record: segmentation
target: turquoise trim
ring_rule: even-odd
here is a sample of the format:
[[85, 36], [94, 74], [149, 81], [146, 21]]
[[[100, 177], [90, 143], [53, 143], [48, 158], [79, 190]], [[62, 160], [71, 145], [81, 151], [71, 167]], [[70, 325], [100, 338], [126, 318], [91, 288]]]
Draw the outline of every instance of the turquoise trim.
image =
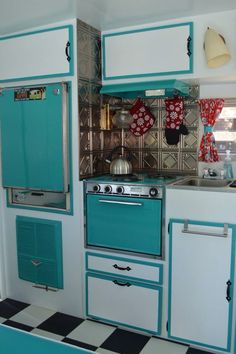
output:
[[[172, 97], [176, 92], [180, 96], [189, 96], [190, 89], [189, 85], [181, 81], [177, 80], [163, 80], [161, 81], [142, 82], [132, 83], [117, 84], [109, 85], [105, 85], [101, 88], [100, 93], [103, 94], [108, 94], [114, 96], [125, 98], [132, 99], [139, 97], [143, 98]], [[161, 89], [165, 90], [165, 94], [157, 96], [146, 96], [145, 93], [146, 90], [154, 90]]]
[[149, 333], [157, 335], [161, 335], [161, 329], [162, 313], [161, 308], [162, 310], [162, 287], [155, 285], [147, 284], [134, 281], [128, 281], [133, 285], [151, 289], [157, 290], [159, 294], [158, 299], [158, 313], [157, 330], [155, 331], [151, 331], [144, 328], [134, 326], [126, 324], [121, 322], [109, 320], [108, 319], [97, 316], [95, 316], [89, 313], [88, 304], [88, 277], [92, 277], [102, 279], [109, 280], [122, 279], [118, 276], [117, 278], [115, 275], [113, 277], [96, 273], [91, 272], [91, 273], [87, 272], [86, 275], [86, 316], [89, 317], [99, 320], [105, 321], [105, 322], [113, 324], [122, 325], [126, 327], [135, 329], [143, 331]]
[[132, 78], [132, 79], [137, 78], [142, 78], [149, 77], [160, 76], [175, 75], [188, 74], [193, 73], [189, 71], [191, 70], [182, 70], [178, 71], [161, 72], [157, 73], [153, 72], [146, 74], [140, 74], [124, 75], [116, 76], [104, 77], [103, 80], [116, 80]]
[[211, 126], [204, 126], [204, 134], [211, 133], [213, 133], [213, 127]]
[[[43, 208], [37, 207], [30, 207], [22, 205], [14, 205], [10, 204], [8, 200], [7, 201], [7, 207], [17, 209], [29, 210], [42, 212], [46, 212], [58, 214], [73, 215], [73, 210], [67, 211], [62, 210], [58, 209]], [[8, 199], [8, 195], [7, 193], [7, 197]]]
[[6, 83], [22, 81], [28, 81], [42, 79], [52, 78], [65, 77], [72, 76], [73, 74], [68, 73], [62, 74], [58, 73], [58, 74], [47, 75], [39, 76], [21, 77], [13, 79], [0, 80], [0, 83]]
[[[67, 210], [62, 210], [53, 208], [32, 207], [25, 205], [18, 205], [10, 204], [9, 199], [8, 191], [6, 189], [6, 193], [7, 207], [11, 208], [22, 209], [38, 211], [53, 213], [59, 214], [63, 214], [73, 216], [74, 211], [73, 194], [73, 181], [72, 170], [73, 172], [72, 165], [73, 161], [72, 138], [72, 96], [71, 91], [72, 87], [72, 83], [73, 82], [69, 81], [68, 82], [64, 82], [68, 85], [68, 106], [69, 110], [68, 119], [69, 144], [69, 162], [70, 180], [69, 178], [70, 188], [69, 192], [70, 194], [70, 208], [67, 212]], [[30, 87], [33, 85], [27, 85], [23, 87]], [[61, 82], [57, 82], [59, 83], [54, 83], [57, 84], [61, 84]], [[37, 86], [41, 86], [39, 85], [34, 85]]]
[[69, 40], [71, 44], [70, 49], [70, 55], [71, 59], [69, 63], [69, 71], [65, 73], [58, 73], [50, 75], [39, 75], [28, 77], [18, 77], [11, 79], [0, 80], [0, 82], [11, 82], [29, 80], [39, 79], [44, 78], [63, 77], [68, 76], [72, 76], [74, 73], [74, 61], [73, 30], [73, 25], [66, 25], [64, 26], [63, 26], [52, 28], [29, 32], [13, 35], [0, 38], [0, 41], [4, 40], [8, 40], [8, 39], [21, 37], [25, 36], [32, 35], [39, 33], [48, 32], [64, 29], [68, 29], [69, 36]]
[[227, 348], [229, 352], [231, 348], [232, 334], [233, 314], [234, 295], [234, 291], [235, 283], [234, 285], [235, 267], [235, 255], [236, 235], [236, 225], [230, 225], [230, 226], [232, 229], [232, 234], [231, 251], [231, 255], [230, 274], [230, 278], [231, 284], [232, 282], [230, 297], [231, 295], [231, 300], [229, 304], [229, 309], [228, 328], [228, 335]]
[[[102, 35], [102, 66], [103, 80], [123, 79], [128, 78], [137, 78], [154, 76], [173, 75], [191, 73], [193, 73], [193, 43], [192, 45], [193, 39], [193, 22], [187, 22], [183, 23], [179, 23], [177, 24], [145, 28], [127, 31], [111, 33]], [[144, 32], [162, 29], [167, 28], [171, 28], [180, 27], [182, 26], [189, 26], [189, 36], [191, 36], [190, 48], [191, 54], [189, 58], [189, 69], [178, 71], [158, 72], [142, 74], [123, 75], [119, 76], [109, 76], [109, 78], [106, 74], [106, 63], [105, 46], [105, 42], [106, 38], [110, 37], [123, 35], [135, 33]]]
[[[118, 276], [127, 279], [135, 280], [144, 282], [146, 283], [163, 285], [163, 265], [139, 260], [134, 260], [129, 258], [125, 258], [107, 255], [94, 253], [92, 252], [86, 252], [85, 258], [86, 266], [86, 270], [89, 271], [99, 273], [106, 275]], [[157, 279], [156, 281], [148, 280], [141, 278], [137, 278], [137, 277], [113, 273], [114, 272], [105, 272], [100, 270], [92, 269], [94, 268], [89, 268], [88, 263], [88, 257], [91, 256], [101, 258], [112, 259], [120, 261], [126, 261], [130, 263], [132, 263], [150, 266], [157, 268], [159, 268], [159, 280]]]
[[189, 49], [191, 52], [191, 54], [189, 58], [189, 73], [193, 73], [194, 61], [194, 57], [193, 52], [194, 54], [194, 48], [193, 43], [194, 37], [193, 22], [189, 22], [188, 25], [189, 23], [189, 33], [191, 40], [189, 44]]
[[[232, 320], [233, 306], [234, 279], [235, 255], [235, 249], [236, 229], [236, 225], [232, 224], [228, 224], [229, 229], [232, 228], [231, 252], [230, 273], [230, 281], [232, 282], [231, 293], [231, 300], [229, 304], [228, 332], [227, 347], [225, 348], [214, 346], [199, 342], [195, 341], [189, 340], [171, 335], [171, 300], [172, 286], [171, 282], [172, 276], [172, 248], [173, 226], [174, 223], [183, 224], [185, 220], [181, 219], [170, 219], [169, 228], [169, 278], [168, 283], [169, 281], [168, 288], [168, 337], [174, 340], [179, 341], [186, 343], [199, 345], [208, 348], [216, 350], [220, 350], [224, 352], [229, 352], [231, 347]], [[224, 227], [224, 223], [209, 222], [192, 220], [188, 220], [188, 224], [193, 225], [197, 225], [219, 227]]]

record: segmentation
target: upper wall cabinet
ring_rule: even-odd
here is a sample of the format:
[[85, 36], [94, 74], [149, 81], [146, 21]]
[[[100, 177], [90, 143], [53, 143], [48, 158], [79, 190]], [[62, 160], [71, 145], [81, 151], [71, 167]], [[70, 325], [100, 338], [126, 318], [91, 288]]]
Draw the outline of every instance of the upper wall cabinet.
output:
[[105, 34], [102, 36], [103, 46], [103, 80], [145, 77], [163, 75], [173, 75], [193, 72], [193, 55], [192, 51], [193, 27], [193, 22], [184, 23], [166, 26], [139, 29], [130, 31]]
[[73, 52], [72, 48], [73, 40], [73, 29], [71, 25], [45, 30], [0, 38], [0, 55], [1, 59], [0, 72], [0, 82], [5, 82], [9, 81], [30, 79], [54, 76], [60, 76], [73, 75]]

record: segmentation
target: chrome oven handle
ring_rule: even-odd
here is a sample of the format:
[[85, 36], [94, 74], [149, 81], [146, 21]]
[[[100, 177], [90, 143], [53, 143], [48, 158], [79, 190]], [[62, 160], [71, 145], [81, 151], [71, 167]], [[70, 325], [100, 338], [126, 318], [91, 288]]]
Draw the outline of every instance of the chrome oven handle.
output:
[[126, 202], [111, 200], [99, 199], [99, 202], [102, 203], [117, 204], [123, 205], [138, 206], [142, 206], [143, 204], [144, 203], [136, 202]]

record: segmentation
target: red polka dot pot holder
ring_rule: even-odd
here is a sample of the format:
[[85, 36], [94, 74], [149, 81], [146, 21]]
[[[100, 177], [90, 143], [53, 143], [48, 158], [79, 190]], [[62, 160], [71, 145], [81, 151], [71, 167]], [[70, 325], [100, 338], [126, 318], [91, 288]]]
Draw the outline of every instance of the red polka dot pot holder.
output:
[[155, 121], [155, 119], [151, 112], [149, 110], [142, 101], [141, 99], [137, 99], [133, 106], [130, 110], [131, 115], [133, 116], [133, 120], [131, 124], [130, 125], [130, 131], [136, 136], [141, 136], [147, 132], [153, 125]]

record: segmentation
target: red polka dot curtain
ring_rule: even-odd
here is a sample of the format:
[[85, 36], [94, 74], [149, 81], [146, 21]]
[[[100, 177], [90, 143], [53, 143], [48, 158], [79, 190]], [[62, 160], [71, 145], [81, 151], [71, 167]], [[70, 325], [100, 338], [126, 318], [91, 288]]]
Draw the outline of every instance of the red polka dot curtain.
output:
[[213, 128], [215, 124], [216, 120], [221, 112], [224, 105], [224, 100], [219, 98], [214, 99], [203, 99], [197, 100], [200, 108], [200, 115], [202, 123], [204, 127], [204, 132], [201, 140], [199, 153], [198, 158], [199, 161], [208, 162], [215, 162], [219, 161], [219, 157], [215, 143], [215, 140], [213, 132]]

